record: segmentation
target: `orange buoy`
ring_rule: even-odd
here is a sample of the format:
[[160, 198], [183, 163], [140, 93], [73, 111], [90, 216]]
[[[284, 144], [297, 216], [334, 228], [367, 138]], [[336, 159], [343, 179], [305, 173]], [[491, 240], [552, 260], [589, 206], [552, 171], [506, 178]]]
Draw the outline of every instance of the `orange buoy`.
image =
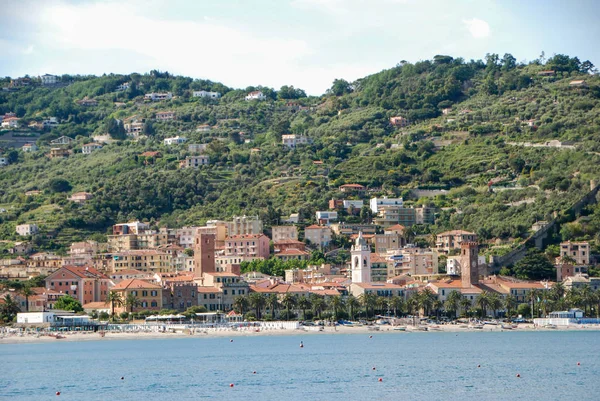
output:
[[57, 391], [56, 394], [56, 396], [60, 396], [61, 392], [60, 394], [60, 391]]
[[518, 372], [516, 375], [517, 378], [520, 378], [521, 376]]
[[234, 387], [234, 384], [232, 383], [228, 386], [233, 387]]
[[379, 378], [378, 381], [381, 382], [383, 381], [382, 378]]

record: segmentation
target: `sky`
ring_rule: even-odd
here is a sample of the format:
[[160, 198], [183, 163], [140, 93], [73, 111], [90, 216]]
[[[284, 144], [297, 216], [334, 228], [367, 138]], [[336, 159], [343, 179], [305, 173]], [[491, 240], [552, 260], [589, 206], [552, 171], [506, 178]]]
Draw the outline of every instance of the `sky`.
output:
[[1, 0], [3, 17], [0, 26], [0, 76], [63, 74], [143, 73], [155, 69], [181, 75], [220, 82], [234, 88], [262, 85], [278, 89], [283, 85], [292, 85], [314, 95], [323, 94], [337, 77], [351, 81], [394, 66], [402, 61], [414, 62], [442, 54], [467, 59], [483, 59], [487, 53], [511, 53], [519, 62], [538, 59], [543, 50], [546, 57], [560, 53], [578, 57], [600, 66], [600, 47], [596, 42], [600, 35], [600, 1], [591, 0]]

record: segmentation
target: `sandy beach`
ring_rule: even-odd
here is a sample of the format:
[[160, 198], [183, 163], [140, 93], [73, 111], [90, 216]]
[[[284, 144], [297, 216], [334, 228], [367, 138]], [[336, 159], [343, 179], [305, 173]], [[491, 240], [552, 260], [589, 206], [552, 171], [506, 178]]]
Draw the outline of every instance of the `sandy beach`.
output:
[[107, 332], [102, 335], [100, 333], [82, 332], [59, 333], [65, 338], [58, 339], [53, 336], [41, 335], [33, 333], [23, 334], [1, 333], [0, 338], [0, 344], [36, 343], [80, 341], [142, 340], [155, 339], [194, 338], [229, 338], [259, 336], [304, 335], [313, 335], [360, 334], [372, 336], [383, 334], [390, 334], [403, 335], [416, 333], [426, 335], [430, 333], [441, 332], [463, 333], [470, 332], [501, 332], [536, 331], [599, 331], [600, 327], [591, 325], [581, 326], [561, 326], [553, 328], [536, 327], [532, 324], [519, 324], [517, 328], [506, 329], [499, 325], [485, 325], [480, 329], [470, 328], [463, 325], [432, 325], [415, 327], [411, 326], [402, 326], [403, 330], [396, 327], [386, 325], [380, 326], [378, 330], [370, 326], [350, 327], [346, 326], [324, 327], [322, 331], [315, 330], [311, 328], [289, 329], [251, 329], [245, 330], [226, 328], [208, 329], [200, 328], [171, 332]]

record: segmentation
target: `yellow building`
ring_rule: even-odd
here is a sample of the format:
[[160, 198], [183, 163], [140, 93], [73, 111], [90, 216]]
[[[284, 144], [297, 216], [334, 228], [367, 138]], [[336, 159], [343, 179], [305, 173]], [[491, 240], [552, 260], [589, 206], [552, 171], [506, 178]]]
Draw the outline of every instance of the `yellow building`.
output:
[[138, 299], [139, 305], [133, 308], [133, 313], [142, 310], [152, 310], [157, 311], [162, 309], [162, 288], [160, 285], [139, 279], [127, 279], [122, 281], [110, 290], [120, 294], [123, 301], [124, 301], [122, 306], [115, 307], [115, 313], [119, 313], [132, 310], [125, 303], [129, 295], [133, 295]]
[[166, 252], [155, 250], [132, 250], [112, 254], [108, 267], [110, 272], [117, 272], [123, 270], [128, 270], [135, 269], [143, 272], [156, 273], [164, 273], [172, 271], [171, 262], [171, 255]]

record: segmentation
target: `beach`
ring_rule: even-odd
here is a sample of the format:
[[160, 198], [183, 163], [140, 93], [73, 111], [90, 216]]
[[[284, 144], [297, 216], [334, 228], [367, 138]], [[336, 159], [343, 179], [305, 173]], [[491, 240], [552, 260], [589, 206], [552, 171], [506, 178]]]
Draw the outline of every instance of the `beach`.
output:
[[599, 331], [600, 327], [596, 325], [566, 326], [559, 326], [555, 328], [537, 327], [532, 324], [526, 324], [522, 323], [511, 329], [504, 328], [500, 325], [485, 325], [481, 328], [475, 328], [456, 324], [409, 326], [392, 326], [388, 325], [368, 326], [326, 326], [320, 331], [313, 326], [303, 327], [298, 329], [250, 328], [236, 329], [224, 327], [216, 328], [173, 329], [163, 332], [154, 331], [150, 332], [145, 331], [131, 332], [108, 331], [103, 333], [85, 332], [60, 332], [61, 338], [57, 338], [53, 335], [44, 335], [36, 333], [0, 333], [0, 344], [36, 343], [82, 341], [140, 340], [190, 338], [228, 338], [268, 336], [307, 335], [361, 334], [371, 336], [379, 334], [398, 334], [419, 333], [424, 334], [436, 332], [449, 332], [454, 333], [483, 332], [552, 331]]

